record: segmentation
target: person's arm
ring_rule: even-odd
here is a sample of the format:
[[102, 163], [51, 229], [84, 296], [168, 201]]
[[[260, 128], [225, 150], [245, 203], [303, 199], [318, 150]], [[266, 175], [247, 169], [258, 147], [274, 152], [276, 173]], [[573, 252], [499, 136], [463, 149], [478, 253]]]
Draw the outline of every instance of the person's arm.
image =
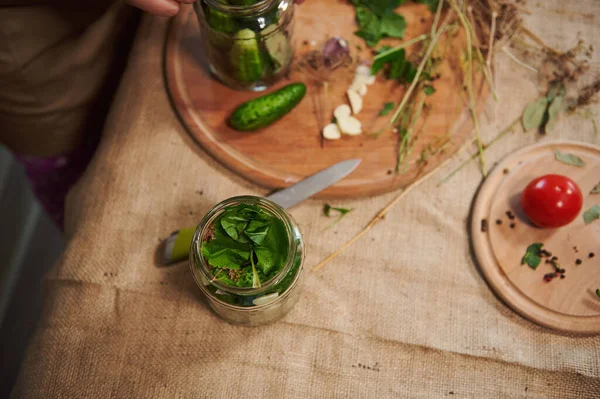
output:
[[125, 0], [125, 2], [131, 5], [141, 9], [151, 14], [159, 16], [164, 16], [168, 17], [176, 15], [178, 12], [180, 3], [192, 4], [196, 0]]
[[[154, 15], [169, 17], [176, 15], [178, 13], [180, 3], [192, 4], [196, 0], [125, 0], [125, 3], [129, 4], [142, 10]], [[0, 0], [0, 7], [20, 7], [38, 5], [62, 5], [75, 4], [73, 5], [81, 6], [87, 2], [92, 3], [97, 3], [97, 0]]]

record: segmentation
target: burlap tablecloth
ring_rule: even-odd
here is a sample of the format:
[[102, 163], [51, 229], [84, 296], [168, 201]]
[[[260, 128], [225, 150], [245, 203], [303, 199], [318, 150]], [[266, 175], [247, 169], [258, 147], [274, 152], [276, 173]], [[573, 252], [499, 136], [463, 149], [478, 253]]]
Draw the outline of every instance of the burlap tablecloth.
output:
[[[475, 162], [447, 183], [437, 188], [438, 180], [460, 162], [460, 156], [396, 206], [383, 222], [319, 273], [307, 272], [303, 294], [295, 309], [279, 323], [257, 329], [230, 325], [213, 314], [201, 299], [185, 262], [168, 268], [157, 266], [155, 251], [160, 240], [179, 227], [195, 224], [215, 203], [234, 194], [266, 194], [224, 169], [193, 144], [170, 106], [162, 73], [162, 55], [167, 22], [147, 16], [142, 24], [100, 148], [93, 165], [69, 198], [67, 227], [71, 240], [68, 250], [47, 281], [48, 296], [45, 312], [31, 345], [13, 395], [46, 398], [267, 397], [323, 398], [338, 397], [464, 397], [481, 398], [524, 397], [583, 398], [600, 397], [600, 337], [569, 337], [538, 326], [518, 316], [494, 296], [479, 273], [470, 251], [466, 220], [481, 177]], [[308, 269], [355, 234], [395, 193], [374, 198], [335, 202], [339, 205], [357, 209], [333, 229], [323, 231], [329, 221], [322, 216], [322, 201], [310, 200], [290, 211], [300, 223], [306, 239]], [[529, 5], [528, 27], [562, 50], [574, 44], [578, 33], [598, 48], [600, 1], [588, 0], [575, 2], [547, 1]], [[535, 75], [499, 54], [495, 67], [501, 102], [489, 107], [483, 129], [488, 138], [520, 114], [525, 103], [538, 96]], [[510, 152], [539, 140], [565, 138], [600, 143], [589, 119], [573, 116], [563, 119], [549, 137], [517, 132], [488, 150], [489, 161], [496, 161]]]

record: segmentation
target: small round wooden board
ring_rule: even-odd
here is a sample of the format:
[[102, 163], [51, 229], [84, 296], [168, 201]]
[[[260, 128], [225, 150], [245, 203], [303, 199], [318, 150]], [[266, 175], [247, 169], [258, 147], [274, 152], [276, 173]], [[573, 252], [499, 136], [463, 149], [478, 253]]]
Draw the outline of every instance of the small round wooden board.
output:
[[[600, 287], [600, 219], [585, 226], [582, 214], [594, 205], [600, 203], [600, 194], [591, 194], [592, 187], [600, 183], [600, 147], [576, 142], [554, 142], [527, 147], [509, 156], [497, 165], [484, 182], [477, 196], [472, 213], [471, 235], [476, 258], [487, 281], [496, 294], [518, 313], [541, 325], [565, 332], [594, 334], [600, 332], [600, 299], [594, 291]], [[520, 196], [526, 185], [535, 178], [550, 173], [568, 176], [578, 184], [584, 196], [583, 212], [569, 225], [558, 229], [542, 229], [532, 226], [521, 209]], [[527, 265], [521, 265], [521, 260], [528, 246], [534, 243], [543, 243], [545, 249], [557, 257], [560, 265], [566, 270], [564, 279], [555, 278], [548, 282], [544, 281], [545, 274], [554, 272], [554, 267], [544, 261], [534, 270]], [[564, 164], [554, 159], [557, 150], [579, 156], [585, 163], [584, 168]], [[487, 220], [487, 232], [482, 227], [482, 220]], [[577, 259], [581, 259], [581, 265], [576, 265]], [[512, 212], [513, 220], [506, 212]]]
[[[241, 103], [256, 97], [257, 93], [232, 90], [214, 79], [207, 68], [198, 22], [192, 7], [185, 7], [173, 20], [166, 43], [165, 66], [167, 85], [175, 108], [190, 134], [207, 152], [227, 167], [256, 184], [273, 189], [286, 187], [340, 161], [353, 158], [363, 159], [361, 165], [347, 178], [318, 194], [319, 198], [344, 198], [375, 195], [407, 186], [454, 154], [470, 138], [472, 125], [466, 109], [466, 96], [462, 90], [463, 77], [459, 59], [466, 45], [462, 29], [453, 37], [443, 36], [439, 48], [445, 55], [438, 69], [440, 77], [434, 84], [436, 92], [425, 100], [431, 105], [426, 124], [424, 111], [414, 131], [417, 135], [405, 173], [394, 174], [397, 161], [398, 136], [389, 129], [376, 140], [364, 134], [335, 141], [321, 141], [321, 127], [325, 124], [314, 115], [317, 105], [324, 97], [322, 92], [308, 83], [308, 76], [293, 66], [288, 77], [268, 91], [272, 91], [292, 82], [305, 81], [309, 85], [308, 94], [293, 111], [269, 127], [251, 133], [235, 131], [227, 125], [228, 116]], [[296, 7], [294, 34], [297, 55], [312, 49], [311, 42], [321, 43], [327, 38], [337, 35], [349, 39], [354, 58], [371, 59], [371, 50], [353, 33], [357, 30], [354, 7], [348, 1], [310, 0]], [[400, 103], [405, 87], [380, 75], [365, 97], [363, 110], [358, 116], [366, 131], [377, 132], [391, 116], [377, 117], [385, 102]], [[408, 20], [404, 38], [409, 39], [430, 31], [433, 16], [425, 4], [406, 3], [397, 10]], [[354, 67], [336, 71], [328, 89], [327, 111], [322, 113], [328, 122], [333, 115], [333, 108], [347, 102], [346, 93], [354, 75]], [[479, 67], [474, 78], [477, 106], [481, 110], [487, 95], [487, 87]], [[401, 40], [385, 39], [377, 46], [401, 44]], [[407, 55], [420, 49], [420, 44], [407, 48]]]

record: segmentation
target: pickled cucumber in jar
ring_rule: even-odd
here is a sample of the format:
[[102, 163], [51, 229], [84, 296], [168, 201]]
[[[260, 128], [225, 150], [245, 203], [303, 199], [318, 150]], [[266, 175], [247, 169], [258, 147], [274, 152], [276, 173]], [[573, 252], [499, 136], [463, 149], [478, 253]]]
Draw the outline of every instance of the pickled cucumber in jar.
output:
[[200, 0], [195, 6], [207, 47], [206, 51], [211, 70], [221, 81], [235, 88], [261, 90], [272, 84], [283, 75], [291, 63], [293, 52], [291, 37], [291, 26], [293, 11], [292, 0]]

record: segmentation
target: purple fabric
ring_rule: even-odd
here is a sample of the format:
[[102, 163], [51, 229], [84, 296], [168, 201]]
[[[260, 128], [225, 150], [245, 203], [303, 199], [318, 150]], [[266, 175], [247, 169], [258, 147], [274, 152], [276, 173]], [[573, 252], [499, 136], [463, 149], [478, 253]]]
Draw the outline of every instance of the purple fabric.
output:
[[25, 168], [34, 193], [47, 213], [60, 229], [64, 230], [64, 208], [66, 196], [69, 190], [77, 181], [84, 172], [94, 153], [96, 145], [86, 144], [83, 148], [76, 150], [71, 153], [59, 156], [45, 158], [26, 156], [15, 154], [17, 160], [22, 163]]

